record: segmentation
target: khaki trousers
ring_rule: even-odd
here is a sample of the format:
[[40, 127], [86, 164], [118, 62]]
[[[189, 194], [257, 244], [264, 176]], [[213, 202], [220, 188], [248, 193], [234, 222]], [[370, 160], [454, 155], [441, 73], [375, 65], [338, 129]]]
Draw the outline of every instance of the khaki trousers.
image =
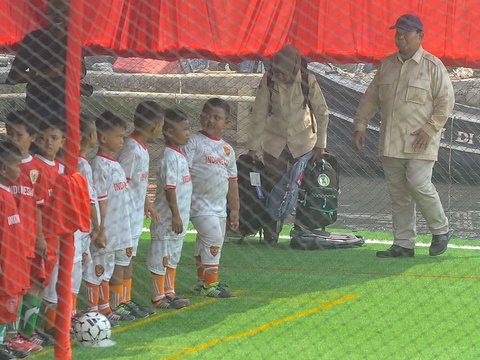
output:
[[430, 230], [433, 235], [446, 234], [449, 230], [448, 220], [445, 214], [438, 194], [435, 187], [431, 181], [433, 167], [435, 162], [428, 160], [406, 159], [400, 159], [388, 157], [382, 157], [383, 168], [391, 201], [393, 226], [394, 244], [410, 249], [414, 248], [416, 233], [416, 205], [418, 205], [420, 211], [425, 219]]

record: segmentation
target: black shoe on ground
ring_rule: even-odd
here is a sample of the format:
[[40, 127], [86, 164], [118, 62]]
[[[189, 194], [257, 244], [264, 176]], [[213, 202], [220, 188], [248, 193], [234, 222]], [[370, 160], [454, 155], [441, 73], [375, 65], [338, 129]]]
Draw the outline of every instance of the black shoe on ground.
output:
[[11, 359], [24, 358], [28, 356], [29, 354], [28, 352], [24, 352], [19, 350], [15, 350], [11, 349], [8, 345], [0, 345], [0, 360], [6, 360]]
[[385, 258], [404, 257], [413, 257], [414, 255], [414, 249], [410, 249], [406, 248], [396, 245], [392, 245], [391, 247], [386, 250], [382, 251], [378, 251], [376, 254], [377, 257]]
[[447, 249], [450, 238], [450, 232], [447, 232], [449, 233], [438, 235], [433, 235], [432, 237], [432, 241], [429, 250], [429, 255], [432, 256], [437, 256], [443, 254]]

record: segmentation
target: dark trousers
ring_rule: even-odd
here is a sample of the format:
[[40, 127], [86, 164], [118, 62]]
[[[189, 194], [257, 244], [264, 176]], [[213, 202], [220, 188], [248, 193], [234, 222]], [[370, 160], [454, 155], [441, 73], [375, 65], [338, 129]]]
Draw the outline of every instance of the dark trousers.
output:
[[[294, 159], [287, 146], [283, 150], [278, 159], [271, 155], [265, 152], [263, 154], [263, 158], [265, 166], [263, 186], [268, 194], [269, 194], [275, 185], [288, 170], [288, 168], [298, 159]], [[273, 239], [276, 241], [282, 228], [283, 222], [278, 223], [277, 221], [272, 220], [264, 227], [265, 237], [267, 239]]]

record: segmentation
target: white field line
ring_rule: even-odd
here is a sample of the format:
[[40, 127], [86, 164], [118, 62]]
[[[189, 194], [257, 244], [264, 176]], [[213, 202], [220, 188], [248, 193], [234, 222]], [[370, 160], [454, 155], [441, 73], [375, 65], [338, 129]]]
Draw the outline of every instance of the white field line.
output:
[[[454, 249], [473, 250], [480, 251], [480, 246], [466, 245], [458, 245], [450, 244], [449, 243], [448, 248]], [[391, 245], [393, 241], [387, 240], [366, 239], [364, 243], [371, 244], [378, 244]], [[427, 243], [416, 242], [415, 246], [422, 247], [428, 247], [431, 245]], [[197, 234], [197, 230], [189, 230], [188, 229], [187, 234]], [[285, 235], [280, 235], [279, 238], [282, 239], [290, 239], [290, 237]], [[143, 228], [143, 232], [149, 233], [151, 229], [147, 228]]]

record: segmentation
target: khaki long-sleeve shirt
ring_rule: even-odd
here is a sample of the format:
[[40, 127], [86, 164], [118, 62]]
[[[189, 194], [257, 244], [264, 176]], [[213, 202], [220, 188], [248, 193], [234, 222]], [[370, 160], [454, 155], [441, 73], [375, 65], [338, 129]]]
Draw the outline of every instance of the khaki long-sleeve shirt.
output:
[[292, 84], [285, 84], [275, 79], [271, 97], [271, 114], [269, 113], [270, 97], [270, 92], [267, 86], [267, 75], [265, 74], [261, 80], [251, 114], [248, 141], [248, 148], [257, 152], [264, 151], [277, 158], [278, 158], [286, 145], [295, 159], [316, 147], [325, 148], [327, 140], [328, 112], [327, 106], [323, 95], [314, 75], [309, 73], [309, 95], [314, 117], [313, 125], [316, 131], [312, 132], [312, 123], [309, 107], [303, 108], [304, 98], [301, 87], [301, 76], [300, 71], [295, 80]]
[[[376, 113], [380, 112], [381, 119], [379, 152], [380, 156], [409, 159], [437, 160], [442, 129], [453, 109], [454, 103], [454, 90], [446, 69], [440, 60], [420, 47], [411, 59], [402, 61], [398, 53], [393, 54], [384, 59], [373, 80], [360, 102], [355, 119], [354, 124], [356, 131], [365, 131], [369, 121]], [[414, 137], [411, 133], [421, 128], [432, 138], [426, 150], [422, 152], [416, 152], [413, 148]]]

